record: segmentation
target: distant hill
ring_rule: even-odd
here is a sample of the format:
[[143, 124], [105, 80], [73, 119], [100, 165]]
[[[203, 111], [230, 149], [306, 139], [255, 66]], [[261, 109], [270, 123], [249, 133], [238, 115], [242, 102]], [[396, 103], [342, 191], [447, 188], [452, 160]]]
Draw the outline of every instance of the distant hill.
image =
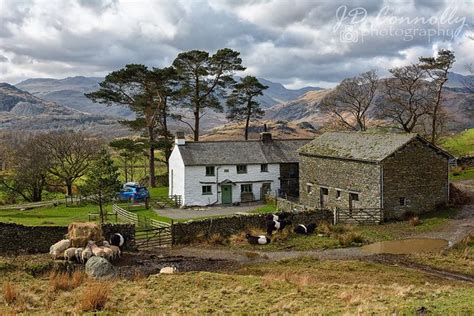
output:
[[114, 120], [103, 116], [94, 115], [86, 113], [49, 101], [44, 100], [7, 83], [0, 83], [0, 130], [21, 131], [41, 131], [65, 129], [79, 130], [106, 137], [110, 137], [124, 135], [128, 132]]
[[73, 108], [82, 112], [123, 118], [121, 119], [133, 118], [133, 113], [125, 107], [119, 106], [109, 106], [102, 104], [94, 103], [83, 94], [99, 89], [98, 83], [104, 79], [100, 77], [89, 77], [77, 76], [75, 77], [69, 77], [62, 79], [38, 78], [28, 79], [15, 85], [18, 88], [27, 91], [40, 98]]

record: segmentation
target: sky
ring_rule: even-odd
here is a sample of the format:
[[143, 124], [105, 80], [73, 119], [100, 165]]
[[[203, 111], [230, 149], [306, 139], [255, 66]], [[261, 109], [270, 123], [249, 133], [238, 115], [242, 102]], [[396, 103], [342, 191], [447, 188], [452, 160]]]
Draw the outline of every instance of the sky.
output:
[[474, 62], [474, 0], [445, 1], [433, 0], [390, 1], [284, 0], [151, 0], [0, 0], [0, 82], [17, 83], [28, 78], [42, 77], [57, 78], [80, 75], [85, 76], [102, 76], [129, 63], [140, 63], [155, 67], [169, 66], [179, 52], [196, 49], [214, 52], [220, 48], [228, 47], [240, 52], [246, 70], [241, 75], [253, 75], [284, 84], [288, 89], [306, 86], [332, 87], [343, 79], [373, 69], [381, 76], [387, 75], [388, 69], [416, 62], [420, 56], [434, 56], [438, 49], [453, 49], [456, 56], [454, 71], [466, 74], [466, 65]]

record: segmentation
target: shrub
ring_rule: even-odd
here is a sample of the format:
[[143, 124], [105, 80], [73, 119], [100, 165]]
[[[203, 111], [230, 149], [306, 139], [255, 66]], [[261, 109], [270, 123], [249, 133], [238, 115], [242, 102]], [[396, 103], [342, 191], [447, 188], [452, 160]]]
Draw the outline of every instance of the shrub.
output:
[[110, 292], [110, 284], [108, 283], [95, 282], [86, 287], [81, 298], [80, 302], [82, 311], [87, 312], [91, 312], [100, 311], [104, 309], [108, 299]]
[[463, 167], [461, 166], [455, 166], [457, 167], [453, 167], [452, 166], [451, 171], [454, 176], [456, 176], [460, 175], [463, 171]]
[[346, 247], [351, 246], [355, 244], [359, 244], [364, 243], [365, 240], [364, 240], [363, 236], [359, 233], [351, 232], [347, 232], [349, 233], [345, 233], [338, 236], [338, 239], [341, 246]]
[[409, 221], [410, 225], [413, 226], [417, 226], [422, 224], [422, 222], [419, 218], [418, 216], [415, 216], [409, 219]]
[[331, 224], [330, 224], [326, 221], [323, 221], [319, 222], [316, 229], [317, 233], [326, 235], [330, 235], [331, 231]]
[[85, 277], [83, 271], [76, 270], [71, 274], [64, 272], [58, 272], [60, 273], [55, 272], [50, 275], [50, 285], [53, 291], [60, 291], [58, 290], [68, 291], [78, 287], [83, 283]]
[[18, 298], [18, 292], [15, 286], [10, 282], [6, 282], [3, 287], [3, 293], [4, 299], [7, 304], [11, 304], [15, 302]]
[[228, 242], [228, 240], [223, 237], [220, 233], [214, 233], [207, 239], [207, 243], [210, 245], [226, 245]]

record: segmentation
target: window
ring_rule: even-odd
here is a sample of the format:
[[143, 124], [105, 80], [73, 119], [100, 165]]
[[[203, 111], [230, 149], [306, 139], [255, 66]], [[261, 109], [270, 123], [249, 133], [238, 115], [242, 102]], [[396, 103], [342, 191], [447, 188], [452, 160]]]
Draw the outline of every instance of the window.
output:
[[206, 176], [214, 176], [215, 174], [215, 167], [213, 166], [206, 166]]
[[307, 188], [307, 193], [310, 194], [312, 193], [312, 185], [311, 184], [307, 184], [306, 190]]
[[349, 194], [350, 200], [355, 201], [359, 201], [359, 194], [355, 193], [351, 193]]
[[237, 173], [239, 174], [243, 174], [247, 173], [247, 165], [237, 165]]
[[241, 187], [241, 193], [252, 193], [252, 184], [242, 184]]
[[229, 171], [229, 169], [224, 169], [224, 173], [228, 173]]
[[321, 187], [320, 189], [321, 195], [328, 195], [328, 188]]
[[405, 206], [407, 205], [407, 201], [405, 197], [400, 197], [399, 200], [400, 206]]
[[209, 185], [205, 185], [207, 186], [202, 186], [202, 194], [205, 195], [212, 195], [212, 187]]
[[339, 200], [341, 199], [341, 190], [336, 190], [336, 199]]
[[261, 172], [268, 172], [268, 164], [261, 164]]

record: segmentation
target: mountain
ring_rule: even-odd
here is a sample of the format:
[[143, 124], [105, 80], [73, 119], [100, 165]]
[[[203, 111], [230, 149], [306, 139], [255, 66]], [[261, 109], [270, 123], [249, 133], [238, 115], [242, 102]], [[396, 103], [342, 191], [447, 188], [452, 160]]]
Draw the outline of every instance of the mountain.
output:
[[466, 92], [465, 86], [464, 83], [467, 82], [474, 82], [474, 75], [462, 75], [457, 73], [451, 72], [449, 73], [448, 74], [448, 80], [445, 85], [448, 88], [454, 88], [461, 89]]
[[109, 106], [102, 104], [95, 103], [85, 97], [84, 93], [92, 92], [99, 88], [99, 83], [105, 78], [97, 77], [90, 77], [76, 76], [62, 79], [38, 78], [28, 79], [17, 84], [16, 87], [32, 94], [40, 98], [73, 108], [82, 112], [107, 116], [125, 118], [133, 118], [133, 113], [125, 107], [119, 106]]
[[112, 119], [102, 116], [89, 114], [49, 101], [44, 100], [7, 83], [0, 83], [0, 130], [19, 131], [42, 131], [68, 129], [86, 131], [96, 135], [107, 137], [111, 137], [125, 135], [129, 132], [117, 123], [116, 119]]
[[[86, 113], [97, 114], [123, 118], [133, 118], [133, 113], [125, 107], [119, 106], [108, 106], [101, 104], [94, 103], [83, 95], [86, 93], [99, 89], [98, 83], [105, 79], [101, 77], [90, 77], [76, 76], [62, 79], [40, 78], [36, 78], [28, 79], [17, 84], [16, 87], [32, 94], [40, 98], [73, 108]], [[282, 84], [273, 82], [259, 77], [259, 80], [270, 88], [264, 91], [264, 95], [257, 98], [265, 109], [279, 103], [286, 102], [297, 98], [309, 91], [321, 90], [321, 88], [315, 87], [306, 87], [299, 89], [287, 89]]]

